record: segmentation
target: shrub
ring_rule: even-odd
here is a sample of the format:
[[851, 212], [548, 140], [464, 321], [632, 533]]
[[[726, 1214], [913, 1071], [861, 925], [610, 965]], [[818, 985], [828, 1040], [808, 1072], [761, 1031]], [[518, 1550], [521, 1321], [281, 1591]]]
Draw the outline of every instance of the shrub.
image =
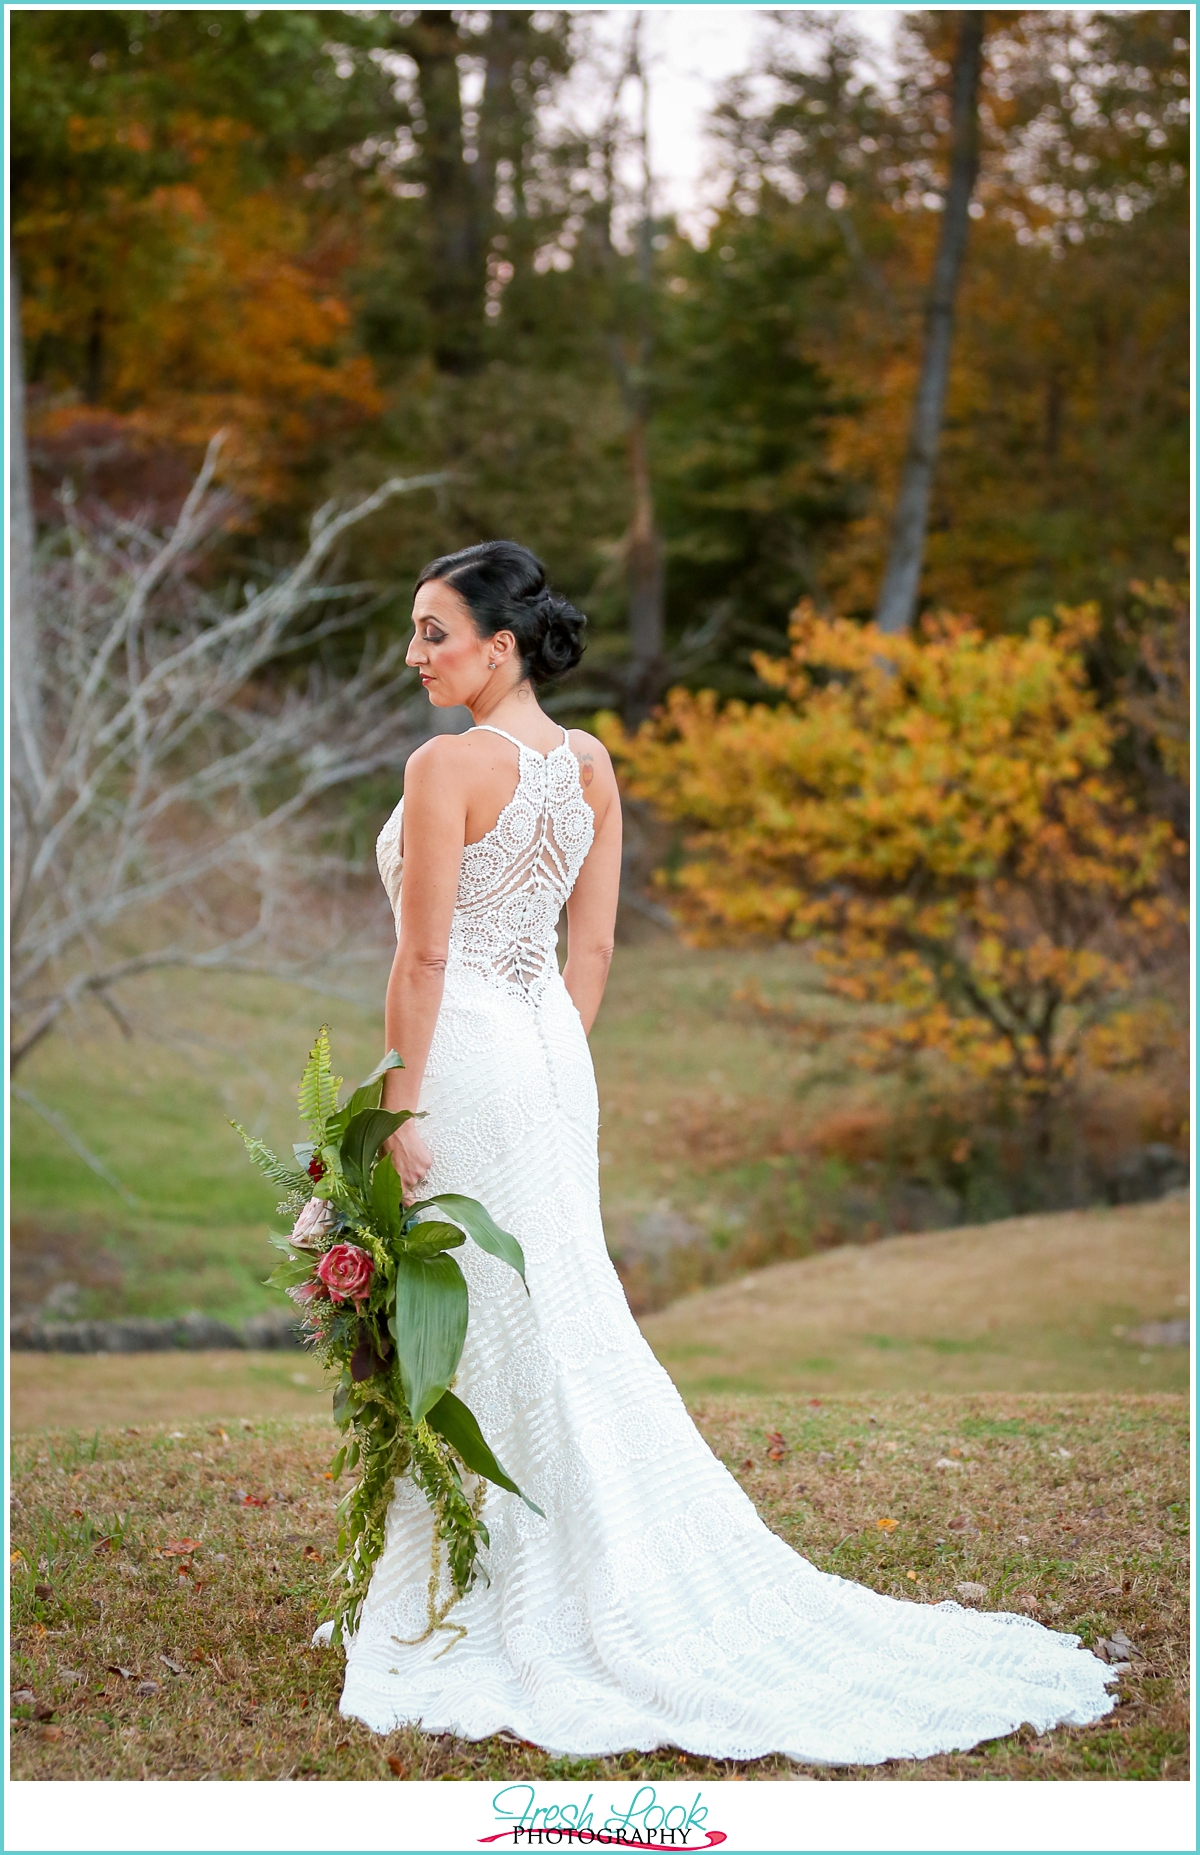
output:
[[1112, 766], [1115, 726], [1088, 684], [1083, 655], [1098, 623], [1094, 609], [1062, 610], [1021, 636], [987, 637], [969, 621], [946, 616], [900, 638], [818, 614], [806, 604], [794, 615], [790, 657], [757, 660], [758, 673], [783, 699], [753, 706], [680, 690], [630, 739], [610, 717], [600, 724], [631, 795], [649, 802], [681, 831], [681, 857], [661, 879], [677, 918], [694, 939], [785, 938], [810, 942], [838, 993], [874, 1007], [863, 1033], [869, 1060], [879, 1067], [930, 1055], [1008, 1094], [1048, 1150], [1056, 1111], [1086, 1066], [1104, 1071], [1136, 1066], [1162, 1037], [1161, 1013], [1141, 982], [1179, 932], [1180, 911], [1163, 880], [1182, 847], [1167, 821], [1141, 816]]

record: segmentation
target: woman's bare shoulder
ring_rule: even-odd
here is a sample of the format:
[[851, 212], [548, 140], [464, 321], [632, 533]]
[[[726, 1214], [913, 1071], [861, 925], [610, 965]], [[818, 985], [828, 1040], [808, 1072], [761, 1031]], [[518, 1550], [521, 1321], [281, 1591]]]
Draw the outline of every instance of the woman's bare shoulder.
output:
[[431, 737], [411, 752], [405, 764], [404, 775], [405, 791], [435, 789], [462, 785], [469, 781], [477, 760], [476, 752], [468, 744], [471, 735], [440, 734]]
[[477, 730], [471, 729], [459, 734], [435, 734], [425, 741], [408, 756], [406, 770], [414, 769], [421, 775], [444, 773], [459, 769], [467, 769], [478, 762]]
[[568, 729], [568, 742], [578, 762], [580, 779], [586, 794], [593, 803], [602, 792], [605, 797], [616, 792], [616, 781], [609, 754], [603, 743], [595, 736], [581, 729]]

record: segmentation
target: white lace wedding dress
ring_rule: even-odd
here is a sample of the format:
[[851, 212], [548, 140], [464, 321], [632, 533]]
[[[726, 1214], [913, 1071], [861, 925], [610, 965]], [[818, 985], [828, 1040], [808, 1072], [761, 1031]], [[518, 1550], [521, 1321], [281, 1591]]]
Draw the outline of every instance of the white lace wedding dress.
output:
[[[705, 1444], [631, 1317], [604, 1244], [598, 1196], [596, 1091], [586, 1036], [556, 966], [556, 924], [593, 838], [575, 757], [565, 742], [545, 757], [519, 743], [519, 784], [494, 829], [464, 852], [441, 1010], [420, 1097], [434, 1163], [423, 1189], [475, 1195], [525, 1247], [529, 1296], [509, 1268], [468, 1243], [456, 1252], [469, 1281], [471, 1318], [457, 1387], [507, 1470], [546, 1513], [542, 1520], [514, 1496], [489, 1486], [484, 1513], [491, 1539], [486, 1573], [452, 1614], [469, 1632], [447, 1650], [447, 1634], [404, 1647], [425, 1628], [432, 1524], [423, 1495], [401, 1482], [356, 1637], [349, 1646], [342, 1710], [381, 1734], [407, 1722], [477, 1740], [503, 1728], [560, 1754], [595, 1755], [672, 1745], [702, 1755], [744, 1759], [774, 1752], [817, 1763], [867, 1763], [966, 1748], [1019, 1727], [1092, 1722], [1111, 1709], [1106, 1666], [1064, 1636], [1022, 1617], [892, 1599], [816, 1569], [762, 1525], [751, 1502]], [[397, 911], [401, 888], [400, 806], [377, 843], [380, 872]]]

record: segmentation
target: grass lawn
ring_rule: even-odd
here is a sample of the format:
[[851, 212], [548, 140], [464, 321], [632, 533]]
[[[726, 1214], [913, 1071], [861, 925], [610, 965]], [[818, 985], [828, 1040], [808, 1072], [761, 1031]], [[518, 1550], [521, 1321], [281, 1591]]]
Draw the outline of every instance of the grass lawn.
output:
[[[341, 1655], [308, 1647], [333, 1558], [333, 1490], [324, 1473], [332, 1437], [327, 1420], [291, 1420], [20, 1437], [15, 1447], [12, 1686], [27, 1695], [14, 1703], [12, 1777], [54, 1780], [339, 1780], [657, 1777], [780, 1779], [798, 1774], [783, 1758], [738, 1765], [663, 1753], [591, 1761], [562, 1760], [497, 1737], [478, 1745], [406, 1730], [380, 1740], [337, 1714]], [[1030, 1729], [967, 1753], [867, 1769], [811, 1769], [818, 1779], [1181, 1780], [1187, 1775], [1187, 1406], [1177, 1394], [991, 1394], [739, 1398], [704, 1396], [693, 1411], [709, 1441], [741, 1481], [772, 1528], [822, 1567], [920, 1603], [955, 1597], [960, 1584], [985, 1587], [962, 1601], [1024, 1611], [1091, 1642], [1122, 1627], [1137, 1651], [1114, 1714], [1094, 1726], [1035, 1737]], [[782, 1462], [768, 1458], [765, 1432], [779, 1430], [788, 1445]]]
[[[18, 1083], [58, 1115], [139, 1202], [131, 1207], [85, 1163], [42, 1116], [18, 1097], [12, 1108], [13, 1306], [31, 1309], [72, 1283], [60, 1316], [174, 1315], [194, 1308], [236, 1321], [272, 1304], [261, 1282], [272, 1262], [264, 1237], [278, 1196], [252, 1169], [227, 1121], [233, 1117], [286, 1151], [301, 1132], [292, 1112], [296, 1083], [317, 1025], [331, 1022], [337, 1065], [353, 1081], [378, 1060], [388, 954], [381, 941], [378, 970], [368, 965], [354, 974], [354, 990], [368, 1005], [240, 975], [150, 974], [121, 1000], [137, 1034], [126, 1042], [106, 1015], [95, 1011], [39, 1046], [19, 1071]], [[640, 1281], [677, 1225], [692, 1242], [683, 1254], [700, 1281], [755, 1262], [784, 1231], [802, 1249], [821, 1207], [797, 1176], [790, 1148], [824, 1097], [813, 1086], [814, 1055], [769, 1027], [737, 998], [749, 982], [765, 996], [796, 995], [812, 982], [811, 971], [795, 948], [752, 951], [687, 950], [662, 940], [620, 949], [592, 1041], [601, 1101], [601, 1179], [610, 1248], [626, 1257], [636, 1305], [649, 1306], [665, 1287]]]

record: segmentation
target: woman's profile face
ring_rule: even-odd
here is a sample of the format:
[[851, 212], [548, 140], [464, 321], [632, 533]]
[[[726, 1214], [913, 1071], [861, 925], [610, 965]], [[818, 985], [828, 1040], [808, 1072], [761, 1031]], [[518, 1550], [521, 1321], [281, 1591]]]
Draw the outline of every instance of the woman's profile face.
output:
[[415, 668], [432, 704], [439, 707], [471, 706], [488, 686], [500, 679], [511, 680], [516, 640], [511, 632], [503, 631], [490, 638], [480, 636], [468, 606], [455, 589], [444, 581], [430, 580], [417, 589], [412, 616], [414, 635], [405, 657], [408, 666]]

